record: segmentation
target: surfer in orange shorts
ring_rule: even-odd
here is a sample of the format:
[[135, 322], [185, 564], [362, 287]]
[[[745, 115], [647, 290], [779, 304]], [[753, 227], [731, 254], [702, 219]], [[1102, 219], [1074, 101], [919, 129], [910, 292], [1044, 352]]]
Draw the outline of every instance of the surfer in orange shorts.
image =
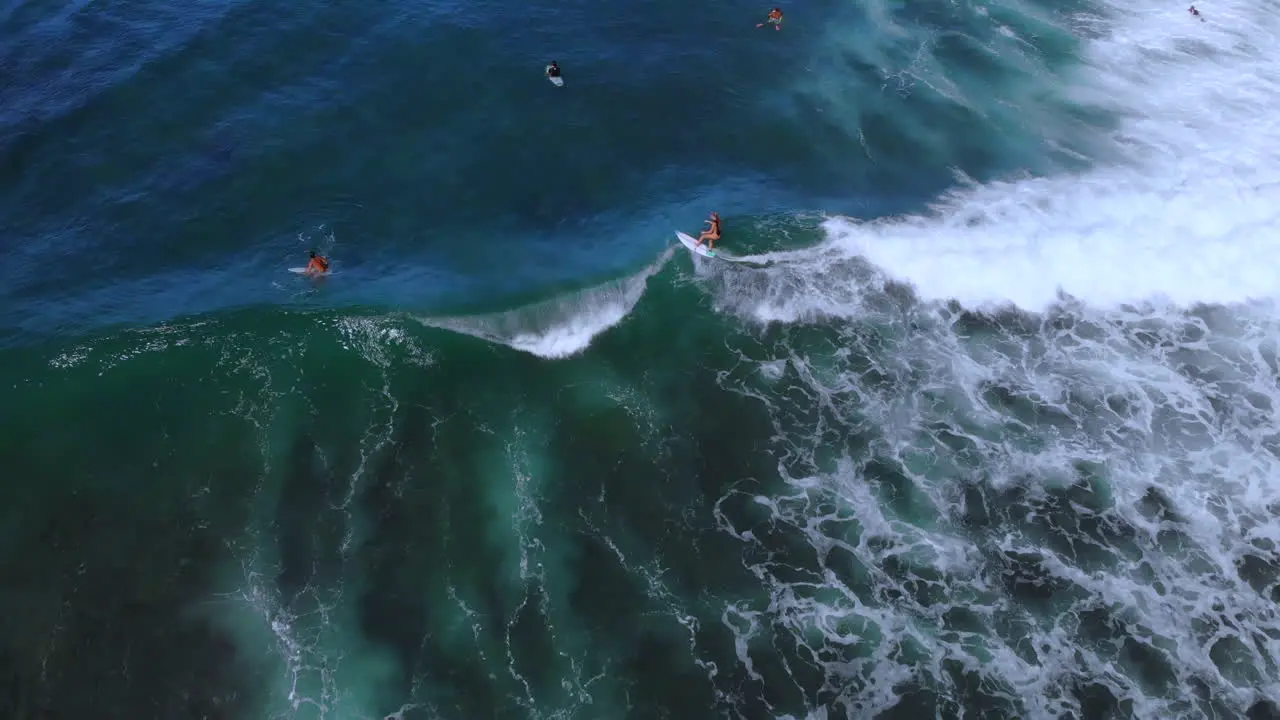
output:
[[767, 23], [775, 26], [775, 30], [780, 30], [783, 19], [783, 14], [780, 8], [776, 7], [768, 13], [766, 23], [761, 23], [756, 26], [757, 28], [761, 28]]
[[709, 220], [704, 221], [711, 226], [709, 229], [702, 232], [697, 241], [695, 247], [702, 245], [705, 240], [709, 250], [714, 250], [714, 243], [720, 239], [721, 235], [721, 223], [720, 218], [717, 212], [711, 212]]
[[310, 260], [304, 272], [308, 275], [323, 274], [328, 272], [329, 268], [329, 260], [323, 256], [319, 256], [314, 250], [309, 253]]

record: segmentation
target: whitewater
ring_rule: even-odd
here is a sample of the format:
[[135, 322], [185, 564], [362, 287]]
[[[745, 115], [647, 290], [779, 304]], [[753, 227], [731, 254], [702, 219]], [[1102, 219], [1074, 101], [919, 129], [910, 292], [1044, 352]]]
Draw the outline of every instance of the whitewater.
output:
[[[744, 649], [785, 629], [824, 672], [831, 707], [851, 717], [910, 713], [912, 686], [942, 684], [957, 704], [915, 705], [922, 716], [1149, 717], [1272, 717], [1280, 696], [1280, 500], [1277, 275], [1272, 260], [1280, 249], [1280, 124], [1271, 116], [1280, 103], [1276, 2], [1200, 4], [1204, 24], [1169, 3], [1126, 4], [1071, 23], [1094, 32], [1067, 95], [1121, 118], [1082, 172], [977, 183], [964, 178], [925, 213], [868, 220], [833, 216], [822, 224], [827, 237], [812, 248], [757, 256], [779, 266], [761, 274], [724, 267], [709, 282], [720, 308], [755, 326], [827, 324], [836, 353], [815, 355], [774, 333], [742, 354], [757, 376], [728, 372], [725, 387], [758, 398], [777, 420], [779, 470], [794, 490], [786, 496], [749, 498], [814, 549], [814, 562], [781, 573], [773, 561], [752, 566], [772, 590], [768, 608], [724, 610]], [[837, 446], [871, 427], [883, 430], [865, 459]], [[721, 524], [750, 547], [769, 545], [726, 515]], [[833, 649], [864, 645], [875, 647], [851, 659]], [[799, 583], [787, 576], [803, 569], [812, 579]], [[886, 15], [882, 35], [900, 34]], [[867, 573], [882, 592], [867, 592]], [[848, 556], [862, 569], [849, 575]]]
[[[780, 496], [733, 492], [718, 501], [720, 527], [744, 545], [744, 562], [768, 590], [768, 602], [725, 604], [720, 621], [735, 633], [742, 670], [756, 682], [812, 686], [813, 668], [824, 678], [806, 717], [1156, 717], [1273, 717], [1280, 697], [1280, 421], [1280, 317], [1277, 313], [1280, 194], [1280, 70], [1275, 53], [1280, 3], [1200, 4], [1206, 23], [1167, 3], [1138, 3], [1070, 19], [1073, 28], [1093, 35], [1064, 95], [1119, 118], [1081, 171], [979, 183], [963, 177], [925, 213], [864, 220], [833, 215], [820, 224], [826, 237], [812, 247], [751, 255], [765, 270], [698, 261], [696, 277], [719, 311], [740, 320], [753, 340], [730, 341], [741, 362], [720, 372], [722, 388], [758, 400], [775, 420], [777, 468], [791, 490]], [[667, 256], [619, 286], [600, 290], [602, 301], [566, 299], [578, 313], [573, 332], [492, 339], [550, 358], [581, 352], [632, 308]], [[809, 561], [780, 560], [780, 534], [810, 547]], [[761, 673], [761, 652], [786, 646], [784, 669]], [[905, 33], [883, 12], [874, 31], [887, 38]], [[931, 686], [945, 698], [935, 707], [913, 693]], [[862, 457], [849, 451], [871, 428], [878, 428]], [[773, 530], [759, 534], [760, 512]]]
[[1218, 3], [1200, 8], [1207, 21], [1200, 23], [1172, 3], [1137, 3], [1109, 8], [1106, 17], [1076, 22], [1101, 34], [1087, 43], [1080, 70], [1068, 80], [1070, 97], [1121, 117], [1085, 173], [962, 186], [939, 199], [929, 215], [890, 218], [864, 223], [838, 217], [827, 224], [832, 249], [865, 258], [888, 276], [909, 282], [924, 298], [958, 300], [969, 306], [1011, 303], [1028, 310], [1043, 310], [1065, 293], [1099, 307], [1150, 301], [1186, 306], [1201, 302], [1231, 303], [1275, 298], [1280, 282], [1267, 261], [1277, 253], [1277, 201], [1280, 197], [1280, 127], [1269, 114], [1280, 102], [1274, 45], [1279, 28], [1276, 3]]
[[[855, 292], [839, 280], [874, 272], [878, 281], [902, 281], [923, 299], [960, 302], [967, 308], [1013, 307], [1040, 312], [1070, 297], [1100, 309], [1147, 302], [1185, 308], [1200, 303], [1233, 303], [1272, 300], [1280, 290], [1280, 277], [1266, 262], [1280, 247], [1280, 236], [1274, 230], [1280, 211], [1280, 127], [1267, 112], [1280, 104], [1280, 78], [1271, 43], [1280, 37], [1279, 2], [1216, 4], [1204, 24], [1162, 2], [1110, 8], [1105, 16], [1066, 17], [1072, 29], [1096, 31], [1063, 93], [1079, 104], [1100, 108], [1120, 118], [1085, 172], [978, 183], [958, 175], [957, 187], [939, 198], [926, 213], [863, 220], [832, 215], [821, 224], [827, 238], [810, 249], [753, 254], [742, 259], [783, 266], [761, 273], [748, 270], [726, 281], [752, 284], [742, 295], [773, 297], [750, 309], [760, 321], [789, 321], [819, 313], [848, 317], [860, 311]], [[564, 356], [585, 348], [592, 336], [613, 326], [638, 300], [637, 292], [670, 255], [626, 280], [627, 301], [594, 311], [589, 300], [568, 300], [582, 325], [565, 340], [559, 330], [548, 357]], [[871, 13], [879, 21], [872, 35], [894, 39], [906, 33], [888, 13]], [[611, 294], [614, 283], [582, 295]]]

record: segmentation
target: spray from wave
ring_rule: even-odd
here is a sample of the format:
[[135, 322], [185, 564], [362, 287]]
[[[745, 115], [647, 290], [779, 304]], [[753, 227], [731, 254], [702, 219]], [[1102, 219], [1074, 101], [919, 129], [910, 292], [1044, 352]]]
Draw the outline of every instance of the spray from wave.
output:
[[782, 254], [768, 271], [727, 270], [706, 279], [720, 309], [756, 323], [756, 333], [736, 343], [743, 362], [722, 375], [722, 388], [759, 400], [774, 420], [781, 493], [730, 492], [717, 503], [720, 526], [743, 544], [744, 560], [768, 590], [767, 602], [728, 602], [721, 620], [737, 639], [741, 669], [768, 697], [771, 687], [807, 687], [810, 716], [838, 707], [851, 718], [881, 714], [1001, 717], [1274, 717], [1280, 690], [1280, 425], [1277, 421], [1280, 327], [1273, 302], [1280, 283], [1259, 259], [1274, 255], [1280, 132], [1268, 117], [1280, 98], [1268, 49], [1277, 33], [1276, 4], [1227, 3], [1200, 24], [1179, 7], [1120, 7], [1085, 49], [1087, 77], [1069, 91], [1120, 118], [1087, 171], [965, 185], [943, 196], [927, 214], [875, 220], [829, 219], [819, 246]]
[[1274, 229], [1280, 217], [1280, 127], [1270, 119], [1280, 100], [1271, 48], [1280, 32], [1275, 3], [1229, 3], [1213, 8], [1210, 22], [1198, 23], [1183, 10], [1156, 3], [1115, 9], [1104, 35], [1086, 45], [1083, 61], [1088, 74], [1076, 76], [1072, 95], [1121, 119], [1087, 172], [962, 186], [940, 199], [928, 214], [861, 222], [844, 217], [826, 223], [831, 249], [864, 258], [889, 276], [909, 282], [923, 297], [956, 299], [968, 305], [1011, 302], [1026, 309], [1043, 309], [1064, 292], [1094, 303], [1112, 305], [1162, 297], [1179, 304], [1273, 298], [1280, 292], [1280, 278], [1264, 260], [1280, 250]]
[[568, 358], [585, 350], [596, 336], [621, 322], [642, 297], [649, 279], [662, 268], [675, 252], [674, 247], [667, 249], [651, 264], [636, 274], [572, 293], [501, 313], [465, 317], [419, 318], [424, 325], [466, 334], [546, 358]]

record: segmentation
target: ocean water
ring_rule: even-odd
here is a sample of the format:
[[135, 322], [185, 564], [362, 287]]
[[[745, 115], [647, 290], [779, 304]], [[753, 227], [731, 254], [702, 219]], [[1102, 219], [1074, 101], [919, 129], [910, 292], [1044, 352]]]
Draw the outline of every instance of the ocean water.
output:
[[[811, 0], [787, 6], [784, 29], [756, 28], [768, 8], [747, 3], [327, 3], [5, 0], [0, 9], [0, 718], [242, 719], [715, 718], [1280, 718], [1280, 137], [1280, 2], [1206, 0], [1201, 23], [1179, 2], [1096, 0]], [[723, 248], [746, 263], [693, 258], [673, 241], [714, 209], [725, 218]], [[287, 273], [314, 248], [332, 257], [336, 274], [316, 281]], [[540, 76], [552, 58], [565, 69], [562, 89]]]

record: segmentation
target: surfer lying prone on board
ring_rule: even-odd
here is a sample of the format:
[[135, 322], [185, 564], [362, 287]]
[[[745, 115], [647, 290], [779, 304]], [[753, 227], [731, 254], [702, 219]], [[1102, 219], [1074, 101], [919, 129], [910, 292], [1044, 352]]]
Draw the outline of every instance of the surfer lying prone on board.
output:
[[775, 26], [775, 30], [780, 30], [783, 19], [783, 14], [780, 8], [775, 8], [768, 13], [766, 23], [760, 23], [755, 27], [759, 28], [763, 27], [767, 24], [771, 24]]
[[702, 245], [705, 240], [709, 249], [713, 251], [715, 242], [719, 240], [721, 236], [721, 221], [717, 212], [712, 212], [709, 218], [706, 222], [711, 227], [707, 230], [702, 232], [697, 241], [695, 247]]
[[330, 263], [328, 259], [322, 256], [317, 255], [314, 250], [309, 253], [310, 260], [304, 273], [308, 275], [323, 274], [328, 272]]

